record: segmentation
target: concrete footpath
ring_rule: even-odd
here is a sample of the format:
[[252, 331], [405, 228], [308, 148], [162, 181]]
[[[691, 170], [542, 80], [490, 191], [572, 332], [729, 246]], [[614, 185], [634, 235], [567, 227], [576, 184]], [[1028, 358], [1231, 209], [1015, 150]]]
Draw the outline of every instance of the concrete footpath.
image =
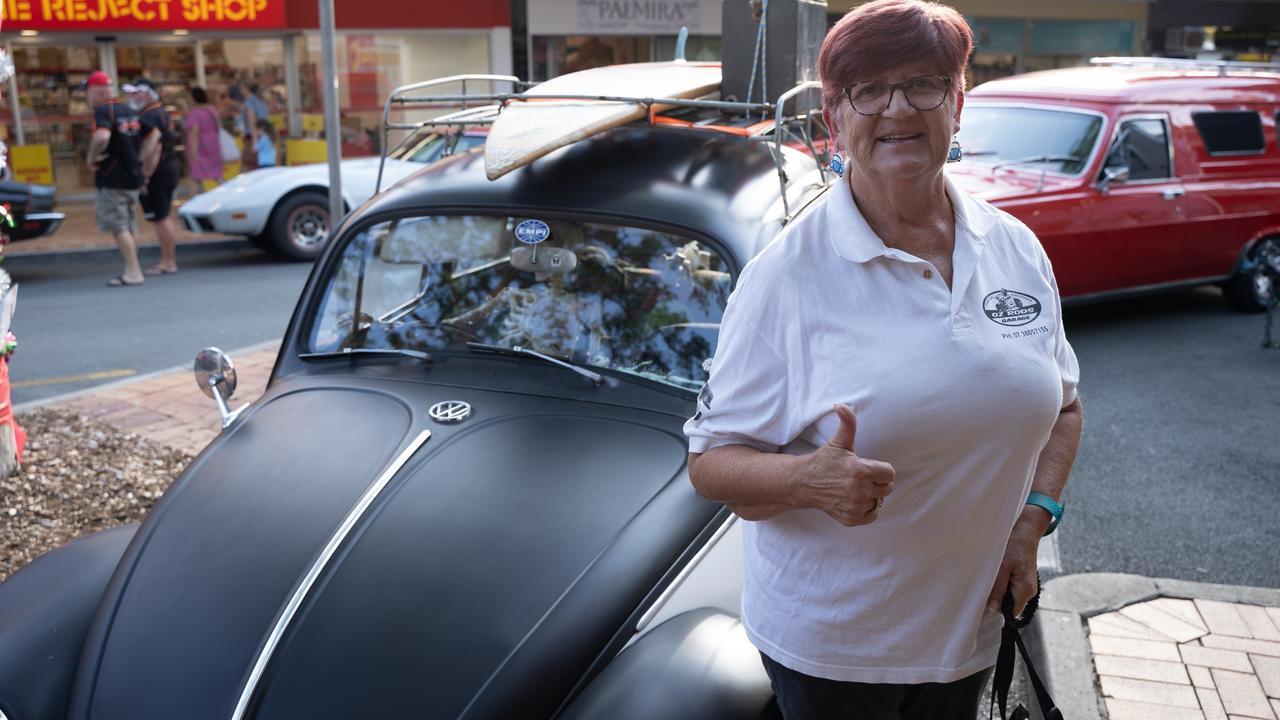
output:
[[[1118, 574], [1099, 573], [1061, 576], [1046, 582], [1036, 619], [1023, 634], [1065, 720], [1280, 720], [1280, 590], [1219, 585]], [[196, 454], [220, 431], [216, 405], [198, 389], [189, 366], [123, 381], [37, 404], [79, 413], [162, 444]], [[256, 399], [264, 391], [279, 341], [230, 352], [240, 380], [232, 407]]]
[[[66, 216], [64, 222], [53, 235], [29, 240], [14, 242], [4, 246], [3, 255], [17, 255], [97, 249], [113, 249], [117, 246], [113, 237], [97, 229], [94, 214], [94, 204], [90, 201], [59, 203], [55, 209]], [[232, 239], [229, 235], [193, 233], [185, 229], [177, 217], [177, 202], [171, 215], [174, 222], [176, 244]], [[141, 248], [158, 244], [153, 225], [142, 218], [140, 207], [134, 207], [138, 217], [139, 236], [138, 241]]]

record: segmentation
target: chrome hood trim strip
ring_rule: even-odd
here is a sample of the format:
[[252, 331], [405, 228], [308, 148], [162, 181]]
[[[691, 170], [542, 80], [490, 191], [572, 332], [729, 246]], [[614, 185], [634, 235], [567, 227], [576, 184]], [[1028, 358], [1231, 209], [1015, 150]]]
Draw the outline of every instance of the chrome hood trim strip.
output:
[[319, 577], [350, 533], [388, 483], [431, 436], [430, 430], [424, 430], [390, 463], [367, 489], [345, 517], [306, 573], [299, 581], [287, 603], [283, 606], [253, 665], [232, 716], [232, 720], [244, 720], [250, 703], [265, 670], [288, 627]]

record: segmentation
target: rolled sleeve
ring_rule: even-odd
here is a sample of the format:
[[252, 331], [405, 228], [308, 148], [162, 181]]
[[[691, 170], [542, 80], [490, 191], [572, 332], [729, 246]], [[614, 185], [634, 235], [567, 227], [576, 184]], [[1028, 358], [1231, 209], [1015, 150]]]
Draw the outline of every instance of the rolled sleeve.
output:
[[771, 453], [776, 452], [795, 436], [787, 419], [788, 397], [788, 375], [785, 361], [761, 336], [752, 323], [750, 313], [741, 312], [739, 298], [734, 298], [726, 309], [709, 378], [698, 397], [697, 413], [685, 423], [684, 429], [691, 453], [700, 453], [725, 445], [740, 444]]

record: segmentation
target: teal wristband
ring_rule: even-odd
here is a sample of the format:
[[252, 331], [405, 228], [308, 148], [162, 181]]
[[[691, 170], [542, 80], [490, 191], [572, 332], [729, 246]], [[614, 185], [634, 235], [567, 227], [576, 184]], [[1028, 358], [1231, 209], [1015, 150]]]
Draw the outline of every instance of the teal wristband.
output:
[[1031, 492], [1028, 497], [1025, 504], [1040, 507], [1049, 512], [1052, 516], [1052, 520], [1044, 534], [1046, 536], [1054, 532], [1061, 520], [1064, 510], [1064, 505], [1055, 501], [1050, 497], [1044, 494], [1035, 492]]

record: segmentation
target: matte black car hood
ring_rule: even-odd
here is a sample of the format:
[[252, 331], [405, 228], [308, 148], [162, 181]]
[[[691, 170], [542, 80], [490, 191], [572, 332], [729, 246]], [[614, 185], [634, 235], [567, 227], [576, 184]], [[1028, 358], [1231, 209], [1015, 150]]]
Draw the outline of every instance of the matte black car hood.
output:
[[[257, 653], [288, 596], [361, 494], [411, 437], [428, 428], [434, 434], [378, 496], [298, 611], [258, 686], [248, 717], [530, 717], [551, 715], [712, 516], [716, 508], [697, 499], [684, 476], [685, 452], [677, 417], [568, 400], [396, 382], [395, 399], [374, 381], [343, 389], [305, 386], [290, 392], [275, 387], [244, 422], [218, 440], [192, 466], [143, 526], [117, 572], [87, 644], [70, 718], [230, 718]], [[425, 408], [442, 399], [464, 399], [478, 408], [475, 419], [453, 427], [427, 421]]]

